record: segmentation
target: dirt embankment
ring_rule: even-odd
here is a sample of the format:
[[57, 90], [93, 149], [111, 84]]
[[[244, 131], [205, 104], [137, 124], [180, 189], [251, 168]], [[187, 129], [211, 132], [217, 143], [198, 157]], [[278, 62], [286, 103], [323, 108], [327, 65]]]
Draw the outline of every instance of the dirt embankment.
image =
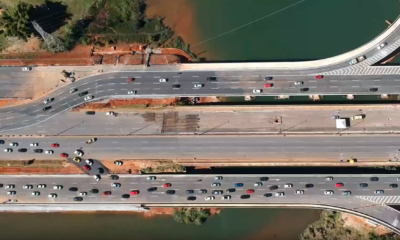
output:
[[[149, 211], [145, 212], [143, 212], [144, 217], [154, 217], [162, 215], [173, 215], [174, 213], [174, 208], [151, 208]], [[211, 215], [216, 215], [221, 213], [221, 208], [208, 208], [206, 209], [210, 210]]]
[[360, 231], [361, 232], [374, 232], [379, 235], [383, 235], [391, 233], [391, 231], [386, 228], [385, 227], [380, 225], [374, 226], [371, 224], [367, 223], [367, 220], [363, 218], [350, 214], [345, 213], [341, 213], [341, 216], [344, 222], [344, 227], [354, 228]]
[[34, 160], [30, 161], [0, 161], [0, 175], [14, 175], [37, 174], [46, 174], [51, 175], [58, 174], [62, 175], [67, 174], [83, 174], [82, 170], [77, 166], [66, 161], [60, 160]]

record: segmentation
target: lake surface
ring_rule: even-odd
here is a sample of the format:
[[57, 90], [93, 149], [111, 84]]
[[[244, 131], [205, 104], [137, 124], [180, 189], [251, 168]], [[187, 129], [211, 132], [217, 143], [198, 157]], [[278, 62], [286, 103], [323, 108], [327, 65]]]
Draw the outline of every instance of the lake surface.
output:
[[389, 26], [384, 20], [394, 21], [400, 13], [399, 9], [400, 5], [399, 0], [388, 0], [382, 1], [368, 0], [231, 0], [148, 0], [148, 16], [158, 15], [166, 17], [165, 22], [175, 30], [184, 40], [192, 45], [192, 51], [209, 61], [283, 61], [287, 60], [292, 61], [319, 59], [334, 56], [356, 48], [368, 42], [374, 38]]
[[32, 239], [51, 240], [64, 240], [79, 239], [94, 240], [127, 239], [154, 240], [165, 240], [169, 239], [178, 240], [203, 240], [207, 239], [232, 240], [293, 240], [298, 239], [298, 235], [305, 229], [307, 225], [319, 219], [320, 210], [290, 209], [224, 209], [221, 214], [211, 217], [202, 226], [179, 224], [174, 221], [171, 216], [160, 216], [149, 218], [144, 218], [138, 214], [98, 213], [73, 214], [65, 213], [42, 213], [38, 214], [14, 213], [0, 213], [0, 227], [2, 238], [10, 240]]

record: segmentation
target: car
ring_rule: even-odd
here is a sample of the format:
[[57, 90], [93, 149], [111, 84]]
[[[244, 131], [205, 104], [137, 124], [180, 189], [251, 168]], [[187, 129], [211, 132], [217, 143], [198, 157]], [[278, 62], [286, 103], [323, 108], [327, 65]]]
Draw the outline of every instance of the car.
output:
[[262, 89], [255, 89], [251, 92], [256, 93], [262, 93]]
[[120, 183], [112, 183], [111, 186], [114, 187], [118, 188], [122, 186], [121, 185]]
[[149, 192], [153, 192], [157, 190], [157, 187], [151, 187], [146, 190]]
[[265, 77], [264, 80], [272, 80], [274, 78], [269, 76], [267, 77]]
[[63, 186], [61, 185], [56, 185], [52, 188], [58, 190], [64, 189], [63, 188]]
[[84, 100], [87, 101], [92, 99], [95, 97], [93, 95], [89, 95], [85, 97]]
[[278, 185], [273, 185], [269, 187], [269, 190], [274, 190], [278, 189]]
[[92, 138], [88, 140], [87, 139], [86, 144], [90, 144], [96, 142], [97, 140], [97, 138]]
[[98, 194], [99, 192], [99, 190], [97, 189], [91, 189], [89, 192], [93, 194]]
[[61, 153], [60, 156], [62, 157], [66, 157], [64, 158], [68, 157], [68, 154], [66, 153]]
[[87, 192], [80, 192], [79, 191], [78, 196], [86, 196], [87, 194]]
[[23, 189], [32, 189], [33, 187], [33, 185], [25, 185], [24, 184]]
[[43, 188], [41, 189], [46, 188], [46, 184], [38, 184], [37, 187], [39, 188]]
[[172, 84], [172, 89], [180, 89], [181, 85], [179, 84], [174, 84], [173, 86]]
[[52, 150], [47, 150], [46, 149], [45, 154], [51, 154], [49, 155], [54, 154], [54, 151]]
[[277, 192], [276, 194], [275, 192], [275, 197], [282, 197], [286, 194], [283, 192]]
[[146, 180], [152, 181], [156, 180], [156, 177], [154, 176], [150, 176], [146, 178], [148, 179]]
[[264, 197], [269, 198], [269, 197], [273, 197], [273, 194], [271, 193], [268, 193], [264, 194]]
[[91, 167], [88, 165], [84, 165], [83, 168], [84, 170], [89, 171], [91, 170]]
[[324, 194], [327, 195], [333, 195], [334, 193], [335, 192], [331, 190], [328, 190], [324, 191]]
[[89, 159], [88, 158], [85, 162], [89, 165], [91, 165], [89, 166], [93, 165], [93, 160]]
[[119, 176], [117, 175], [110, 175], [110, 179], [113, 180], [118, 180], [119, 178]]
[[297, 81], [293, 83], [295, 84], [294, 85], [298, 86], [296, 85], [301, 85], [305, 84], [301, 81]]
[[304, 190], [297, 190], [293, 193], [298, 194], [304, 194]]
[[215, 197], [213, 196], [207, 196], [205, 199], [206, 201], [215, 200]]
[[73, 160], [74, 161], [79, 163], [80, 161], [81, 163], [81, 158], [79, 157], [74, 157]]
[[5, 141], [4, 140], [0, 140], [0, 144], [5, 144]]
[[115, 116], [115, 113], [113, 111], [109, 111], [105, 113], [107, 114], [105, 115], [111, 116]]
[[368, 184], [366, 183], [362, 183], [358, 185], [363, 188], [368, 187]]
[[240, 198], [243, 199], [249, 199], [251, 196], [247, 194], [243, 195], [241, 195]]
[[340, 119], [340, 116], [338, 115], [335, 115], [331, 116], [331, 119]]
[[236, 183], [235, 182], [234, 187], [243, 187], [243, 183]]
[[358, 60], [356, 59], [352, 59], [349, 63], [349, 65], [354, 65], [358, 63]]
[[211, 187], [220, 187], [221, 185], [221, 183], [213, 183], [212, 182]]
[[387, 45], [387, 42], [384, 42], [380, 44], [377, 48], [377, 50], [381, 50], [383, 48]]
[[40, 144], [37, 143], [30, 143], [30, 147], [36, 147]]
[[261, 182], [255, 182], [254, 185], [256, 187], [263, 186], [263, 183]]
[[370, 88], [369, 91], [372, 92], [377, 92], [378, 90], [378, 88]]
[[112, 194], [111, 191], [104, 191], [103, 194], [105, 196], [111, 195]]
[[336, 183], [335, 186], [338, 187], [343, 187], [345, 185], [342, 183]]
[[289, 183], [285, 184], [284, 183], [284, 188], [292, 188], [293, 186], [293, 184]]
[[88, 91], [84, 91], [86, 92], [82, 92], [77, 95], [80, 97], [84, 96], [88, 94]]
[[139, 194], [139, 190], [131, 190], [130, 193], [130, 195], [138, 195]]
[[221, 176], [217, 176], [213, 178], [215, 179], [213, 180], [218, 180], [216, 181], [220, 180], [223, 180], [223, 177]]
[[16, 195], [16, 191], [8, 191], [7, 194], [10, 195]]
[[52, 193], [47, 196], [50, 198], [57, 198], [57, 194], [53, 193]]
[[23, 66], [22, 71], [30, 71], [33, 69], [30, 67], [24, 67]]
[[364, 61], [366, 59], [365, 55], [361, 55], [363, 56], [359, 56], [357, 59], [359, 62]]
[[129, 91], [127, 92], [129, 95], [133, 95], [137, 93], [137, 91]]
[[389, 186], [392, 188], [398, 188], [398, 184], [390, 184]]
[[273, 87], [273, 84], [264, 84], [264, 88], [268, 88]]
[[254, 193], [254, 189], [249, 189], [245, 192], [248, 193]]
[[207, 81], [217, 81], [217, 77], [207, 77]]
[[105, 171], [104, 170], [102, 167], [99, 167], [97, 170], [99, 174], [104, 174]]
[[171, 184], [169, 183], [164, 183], [166, 184], [163, 184], [163, 187], [167, 188], [165, 187], [171, 187]]
[[50, 147], [58, 148], [59, 146], [59, 144], [58, 143], [54, 143], [50, 145], [52, 146]]
[[47, 106], [43, 108], [42, 111], [46, 111], [52, 108], [51, 106]]
[[223, 195], [221, 199], [223, 200], [227, 200], [231, 199], [231, 196], [229, 195], [224, 195], [224, 197]]
[[69, 92], [71, 94], [76, 92], [79, 90], [76, 88], [71, 88]]
[[33, 151], [36, 153], [43, 153], [43, 149], [34, 149]]
[[85, 153], [81, 150], [77, 149], [78, 150], [74, 151], [75, 154], [79, 156], [83, 156], [84, 154]]
[[191, 201], [195, 201], [197, 198], [194, 196], [190, 196], [186, 198], [188, 199], [186, 200]]
[[384, 194], [384, 190], [375, 190], [374, 193], [377, 194]]
[[18, 145], [18, 143], [16, 142], [12, 142], [8, 144], [10, 145], [8, 146], [17, 147]]
[[123, 165], [123, 162], [119, 160], [115, 161], [114, 160], [114, 164], [119, 166]]
[[308, 188], [313, 188], [315, 186], [312, 184], [306, 184], [305, 187]]
[[351, 195], [351, 191], [343, 191], [342, 194], [344, 196], [350, 196]]
[[74, 196], [73, 201], [83, 201], [83, 198], [81, 197], [75, 197]]
[[197, 192], [200, 194], [206, 194], [207, 192], [207, 190], [205, 189], [201, 189]]
[[136, 79], [134, 78], [129, 78], [128, 77], [127, 82], [132, 82]]
[[379, 181], [379, 178], [377, 177], [372, 177], [371, 176], [370, 181]]
[[194, 84], [194, 88], [202, 88], [203, 86], [203, 84]]
[[322, 79], [323, 77], [323, 75], [317, 75], [313, 78], [318, 79]]
[[53, 99], [55, 98], [49, 98], [45, 100], [44, 99], [44, 104], [47, 104], [55, 100]]
[[262, 177], [261, 176], [260, 181], [268, 181], [270, 179], [267, 177]]
[[223, 191], [221, 190], [216, 190], [212, 191], [212, 194], [215, 195], [219, 195], [223, 194]]
[[121, 196], [121, 197], [126, 199], [131, 197], [130, 196], [129, 194], [124, 194], [122, 195]]
[[174, 195], [175, 194], [175, 190], [167, 190], [166, 193], [168, 195]]
[[186, 194], [194, 194], [194, 190], [186, 190]]
[[35, 191], [30, 194], [33, 196], [40, 196], [40, 192], [39, 191]]
[[229, 188], [231, 189], [227, 189], [226, 192], [227, 193], [231, 193], [236, 192], [236, 189], [234, 188]]
[[10, 185], [6, 185], [6, 189], [14, 189], [15, 187], [15, 185], [13, 184], [8, 184]]
[[13, 152], [13, 149], [9, 148], [5, 148], [7, 149], [4, 149], [4, 152], [10, 153]]
[[307, 92], [309, 89], [310, 88], [300, 88], [300, 92]]
[[96, 181], [100, 181], [101, 179], [100, 175], [96, 174], [98, 175], [93, 176]]
[[159, 82], [164, 82], [162, 83], [168, 82], [168, 79], [166, 78], [163, 78], [159, 79]]

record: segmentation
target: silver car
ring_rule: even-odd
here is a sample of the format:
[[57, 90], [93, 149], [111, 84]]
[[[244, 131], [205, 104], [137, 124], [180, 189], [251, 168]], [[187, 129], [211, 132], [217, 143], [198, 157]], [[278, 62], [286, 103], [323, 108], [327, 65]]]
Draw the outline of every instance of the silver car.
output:
[[253, 93], [261, 93], [262, 91], [262, 89], [255, 89], [254, 88]]
[[212, 183], [211, 186], [213, 187], [217, 187], [221, 186], [221, 183]]
[[203, 86], [203, 84], [194, 84], [194, 88], [202, 88]]
[[384, 194], [384, 190], [375, 190], [374, 193], [377, 194]]
[[160, 82], [164, 83], [168, 81], [168, 79], [166, 78], [163, 78], [159, 79], [159, 81]]
[[385, 43], [381, 43], [377, 48], [377, 50], [381, 50], [383, 48], [387, 45], [387, 42], [383, 42]]
[[133, 95], [137, 93], [137, 91], [128, 91], [129, 96], [130, 95]]
[[297, 190], [296, 189], [295, 194], [304, 194], [304, 190]]

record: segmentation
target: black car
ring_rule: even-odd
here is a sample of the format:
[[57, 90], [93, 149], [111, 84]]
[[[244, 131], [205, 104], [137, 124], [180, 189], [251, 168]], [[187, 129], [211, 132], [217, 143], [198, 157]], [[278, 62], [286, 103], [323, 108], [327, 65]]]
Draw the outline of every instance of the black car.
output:
[[77, 187], [71, 187], [70, 189], [69, 187], [69, 191], [75, 192], [79, 190], [78, 189]]
[[366, 183], [361, 183], [360, 186], [361, 187], [363, 188], [368, 187], [368, 184]]
[[110, 176], [111, 180], [118, 180], [119, 178], [120, 177], [116, 175], [112, 175]]
[[52, 108], [51, 106], [47, 106], [45, 107], [41, 110], [46, 111]]
[[215, 77], [209, 77], [208, 76], [207, 81], [217, 81], [217, 78]]
[[197, 192], [201, 194], [206, 194], [207, 192], [207, 190], [205, 189], [201, 189]]
[[305, 187], [308, 188], [313, 188], [315, 186], [312, 184], [306, 184]]
[[370, 90], [369, 88], [370, 92], [377, 92], [378, 90], [378, 88], [370, 88]]
[[194, 194], [194, 190], [187, 190], [186, 193], [189, 194]]
[[239, 198], [244, 199], [249, 199], [251, 196], [247, 194], [245, 195], [241, 195], [241, 197]]
[[171, 88], [176, 89], [180, 89], [181, 85], [179, 84], [175, 84], [171, 86], [173, 87]]
[[157, 187], [151, 187], [150, 189], [149, 187], [147, 191], [149, 192], [153, 192], [157, 190]]
[[78, 94], [80, 97], [84, 96], [88, 94], [88, 91], [84, 91], [86, 92], [82, 92]]
[[306, 92], [310, 89], [308, 88], [302, 88], [301, 87], [300, 92]]
[[379, 178], [377, 177], [372, 177], [371, 176], [370, 181], [379, 181]]
[[73, 201], [81, 201], [84, 199], [81, 197], [74, 197]]
[[18, 152], [27, 152], [27, 149], [25, 148], [20, 148], [22, 149], [18, 149]]
[[266, 77], [263, 79], [268, 80], [272, 80], [274, 78], [272, 77]]
[[236, 191], [236, 189], [234, 188], [229, 188], [231, 189], [227, 189], [226, 192], [227, 193], [232, 193]]
[[196, 200], [196, 197], [194, 196], [191, 196], [187, 197], [188, 202], [189, 201], [193, 201]]
[[97, 169], [99, 174], [104, 174], [105, 170], [104, 172], [104, 169], [100, 167], [100, 168]]
[[268, 197], [266, 198], [271, 197], [274, 195], [271, 193], [267, 193], [263, 195], [265, 196], [263, 197]]
[[86, 115], [95, 115], [95, 111], [86, 111]]
[[5, 141], [4, 140], [0, 140], [0, 144], [5, 144]]
[[92, 189], [91, 188], [90, 193], [95, 194], [99, 193], [99, 190], [97, 189]]
[[34, 152], [37, 153], [43, 153], [43, 149], [34, 149]]
[[278, 186], [276, 185], [271, 186], [269, 188], [270, 190], [274, 190], [278, 189]]
[[167, 190], [166, 193], [168, 195], [174, 195], [175, 194], [175, 190]]
[[392, 188], [397, 188], [398, 186], [398, 184], [390, 184], [389, 186]]
[[260, 181], [268, 181], [270, 179], [267, 177], [262, 177], [261, 176]]
[[121, 197], [126, 199], [131, 197], [130, 196], [129, 194], [128, 194], [123, 194]]

